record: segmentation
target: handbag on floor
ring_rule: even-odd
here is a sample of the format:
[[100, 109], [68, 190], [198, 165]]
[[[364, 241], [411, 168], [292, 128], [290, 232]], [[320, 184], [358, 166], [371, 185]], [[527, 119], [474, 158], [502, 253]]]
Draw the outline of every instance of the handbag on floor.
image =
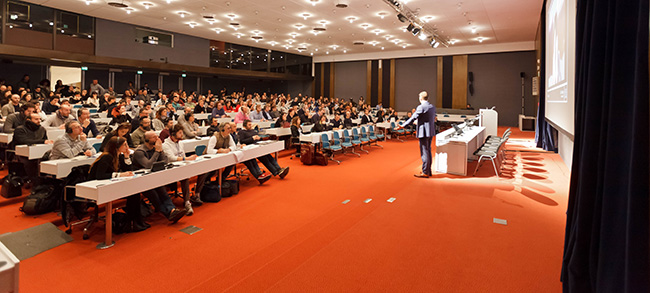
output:
[[239, 190], [239, 181], [235, 180], [226, 180], [222, 182], [221, 195], [223, 197], [229, 197], [238, 194]]
[[328, 164], [328, 158], [321, 152], [316, 152], [314, 156], [314, 164], [323, 166], [327, 166]]
[[305, 165], [310, 165], [314, 164], [314, 146], [311, 144], [305, 144], [301, 145], [301, 154], [300, 158], [302, 163]]
[[15, 175], [17, 174], [10, 173], [2, 179], [2, 187], [0, 193], [3, 197], [8, 198], [17, 197], [22, 195], [22, 187], [24, 183], [22, 177]]

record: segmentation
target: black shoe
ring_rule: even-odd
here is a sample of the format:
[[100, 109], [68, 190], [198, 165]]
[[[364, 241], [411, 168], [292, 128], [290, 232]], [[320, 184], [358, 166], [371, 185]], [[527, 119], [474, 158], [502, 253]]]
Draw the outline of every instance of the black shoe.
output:
[[195, 195], [190, 197], [190, 200], [193, 206], [200, 206], [204, 203], [200, 198], [200, 197]]
[[271, 176], [267, 174], [268, 175], [261, 175], [256, 179], [258, 180], [260, 185], [261, 185], [265, 182], [271, 179], [272, 176]]
[[289, 167], [284, 167], [286, 168], [282, 168], [279, 173], [280, 178], [283, 179], [286, 177], [289, 172]]
[[176, 208], [172, 210], [167, 218], [170, 221], [173, 223], [177, 223], [186, 213], [186, 209], [180, 209]]

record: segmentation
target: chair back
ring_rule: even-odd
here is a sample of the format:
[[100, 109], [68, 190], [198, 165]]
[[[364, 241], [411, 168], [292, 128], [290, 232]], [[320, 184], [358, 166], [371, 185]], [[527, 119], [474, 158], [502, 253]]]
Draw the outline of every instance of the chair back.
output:
[[365, 139], [366, 137], [367, 139], [367, 135], [366, 130], [364, 127], [361, 127], [361, 137]]
[[326, 149], [330, 147], [330, 144], [328, 135], [326, 133], [322, 133], [321, 136], [321, 140], [322, 148]]
[[90, 110], [89, 108], [89, 113], [94, 114], [92, 113], [97, 113], [98, 111], [99, 110], [95, 108], [91, 108]]
[[347, 143], [350, 142], [350, 137], [349, 133], [347, 129], [346, 128], [343, 132], [344, 143], [345, 142]]
[[96, 151], [98, 153], [100, 152], [101, 142], [96, 142], [98, 143], [94, 143], [93, 146], [93, 147]]
[[354, 140], [358, 140], [359, 138], [359, 134], [357, 129], [355, 128], [353, 129], [352, 130], [352, 135]]
[[201, 155], [205, 154], [207, 147], [206, 145], [197, 145], [195, 148], [195, 153], [197, 156], [201, 156]]
[[395, 122], [390, 122], [390, 129], [393, 130], [395, 129]]
[[337, 146], [341, 144], [341, 142], [339, 134], [337, 131], [333, 131], [332, 134], [332, 144], [333, 146]]

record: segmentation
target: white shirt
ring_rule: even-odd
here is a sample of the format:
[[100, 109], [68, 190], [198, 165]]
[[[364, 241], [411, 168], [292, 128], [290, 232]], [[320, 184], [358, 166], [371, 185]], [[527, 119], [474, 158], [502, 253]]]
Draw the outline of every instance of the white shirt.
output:
[[[214, 136], [210, 137], [207, 148], [207, 154], [215, 154], [217, 153], [217, 149], [215, 149], [215, 146], [217, 142], [217, 140], [216, 136], [212, 135]], [[230, 140], [229, 144], [229, 148], [231, 152], [236, 150], [238, 148], [237, 147], [232, 137], [232, 136], [229, 135]]]
[[184, 159], [186, 157], [182, 143], [182, 141], [174, 142], [171, 137], [168, 137], [165, 141], [162, 146], [163, 147], [163, 151], [168, 159], [168, 163], [178, 161], [179, 157], [180, 159]]

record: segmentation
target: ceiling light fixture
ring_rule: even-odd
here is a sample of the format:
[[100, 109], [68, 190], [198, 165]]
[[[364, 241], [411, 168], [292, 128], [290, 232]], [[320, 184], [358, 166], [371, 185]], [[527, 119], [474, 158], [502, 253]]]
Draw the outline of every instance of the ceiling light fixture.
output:
[[349, 16], [344, 19], [348, 20], [351, 24], [352, 23], [360, 18], [353, 16]]
[[144, 9], [148, 9], [153, 6], [154, 6], [153, 4], [148, 2], [145, 2], [141, 4], [146, 8]]
[[132, 14], [130, 13], [136, 10], [132, 8], [131, 8], [125, 8], [127, 14]]
[[384, 31], [380, 29], [375, 29], [371, 32], [373, 32], [377, 35], [378, 35]]
[[428, 23], [430, 21], [436, 18], [433, 16], [427, 15], [429, 16], [423, 16], [422, 19], [423, 21]]
[[367, 30], [370, 26], [371, 28], [371, 25], [367, 23], [364, 23], [360, 25], [364, 30]]
[[179, 14], [181, 18], [184, 18], [187, 14], [188, 16], [188, 13], [183, 11], [177, 13]]
[[304, 20], [305, 20], [310, 17], [313, 16], [309, 13], [304, 13], [300, 14], [301, 18], [302, 16]]
[[422, 33], [417, 37], [421, 40], [424, 40], [428, 37], [423, 33]]
[[436, 17], [431, 15], [420, 16], [420, 8], [413, 10], [406, 6], [407, 2], [406, 0], [383, 0], [389, 7], [395, 11], [400, 22], [407, 23], [409, 24], [407, 28], [401, 30], [410, 32], [415, 36], [421, 34], [425, 37], [419, 36], [419, 38], [424, 38], [425, 41], [428, 36], [436, 37], [436, 41], [446, 47], [449, 45], [448, 36], [445, 40], [439, 36], [436, 27], [428, 24], [429, 21], [436, 19]]
[[379, 15], [381, 19], [385, 19], [383, 18], [389, 14], [386, 12], [382, 12], [384, 11], [377, 13], [378, 17]]
[[294, 32], [288, 34], [293, 38], [297, 38], [295, 37], [299, 35], [299, 34]]
[[319, 4], [320, 0], [308, 0], [308, 2], [309, 2], [313, 5], [311, 6], [315, 6], [318, 2]]
[[472, 27], [471, 30], [472, 34], [475, 34], [477, 32], [477, 28], [476, 27]]
[[293, 26], [298, 29], [299, 30], [300, 30], [305, 27], [303, 24], [297, 24]]

